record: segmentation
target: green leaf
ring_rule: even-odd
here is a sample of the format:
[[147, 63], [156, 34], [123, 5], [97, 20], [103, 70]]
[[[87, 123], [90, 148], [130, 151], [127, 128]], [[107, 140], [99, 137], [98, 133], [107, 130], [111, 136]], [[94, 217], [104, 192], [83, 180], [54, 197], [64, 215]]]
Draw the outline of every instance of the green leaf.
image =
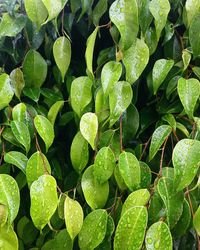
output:
[[62, 108], [64, 104], [64, 101], [58, 101], [54, 103], [51, 107], [48, 113], [47, 117], [54, 127], [54, 125], [55, 121], [57, 116], [59, 112]]
[[192, 21], [200, 12], [200, 1], [198, 0], [187, 0], [185, 4], [185, 6], [187, 17], [187, 26], [189, 27]]
[[133, 190], [139, 186], [140, 182], [140, 167], [139, 162], [135, 156], [131, 153], [127, 152], [122, 152], [119, 156], [119, 170], [122, 177], [127, 187], [131, 190]]
[[98, 119], [96, 115], [96, 114], [89, 112], [87, 113], [86, 113], [81, 117], [80, 126], [80, 131], [82, 135], [88, 142], [91, 146], [93, 150], [94, 150], [96, 146], [95, 145], [96, 138], [98, 130]]
[[53, 53], [55, 60], [56, 63], [61, 73], [63, 83], [64, 81], [65, 76], [70, 64], [71, 58], [71, 44], [69, 40], [66, 37], [62, 36], [63, 37], [59, 37], [54, 43], [53, 48]]
[[81, 19], [86, 12], [90, 12], [90, 10], [92, 6], [94, 0], [78, 0], [81, 1], [81, 5], [82, 9], [80, 16], [79, 15], [78, 21]]
[[64, 7], [68, 0], [42, 0], [42, 1], [46, 8], [48, 12], [48, 18], [45, 23], [48, 23], [46, 22], [50, 21], [58, 16], [61, 11]]
[[139, 250], [141, 249], [143, 242], [145, 234], [145, 232], [147, 224], [148, 217], [147, 210], [145, 207], [141, 206], [137, 206], [129, 209], [121, 218], [118, 224], [115, 235], [114, 240], [114, 250], [130, 249]]
[[12, 117], [14, 121], [16, 121], [25, 122], [26, 116], [26, 105], [24, 103], [20, 103], [15, 106], [14, 107], [12, 110]]
[[137, 39], [135, 43], [127, 50], [124, 52], [123, 57], [123, 62], [125, 66], [126, 70], [126, 80], [130, 83], [132, 84], [133, 83], [139, 78], [146, 66], [149, 60], [149, 49], [145, 42], [143, 40]]
[[24, 1], [25, 7], [25, 9], [28, 16], [30, 20], [36, 24], [38, 29], [39, 30], [41, 26], [45, 21], [48, 15], [47, 9], [46, 8], [42, 1], [43, 0], [26, 0]]
[[16, 166], [25, 174], [26, 172], [26, 167], [28, 159], [23, 153], [15, 151], [11, 151], [7, 152], [4, 156], [4, 161], [8, 163]]
[[1, 248], [7, 250], [7, 249], [12, 250], [18, 250], [18, 240], [17, 236], [14, 231], [12, 227], [10, 226], [9, 228], [6, 224], [4, 227], [0, 227], [0, 236]]
[[14, 178], [9, 175], [5, 174], [0, 174], [0, 204], [7, 206], [8, 210], [8, 219], [9, 225], [11, 225], [16, 217], [18, 213], [19, 209], [20, 201], [20, 195], [18, 186]]
[[33, 50], [29, 50], [25, 57], [23, 64], [23, 70], [25, 81], [26, 86], [29, 87], [33, 87], [40, 88], [44, 82], [46, 78], [47, 74], [47, 64], [46, 62], [41, 55], [37, 51]]
[[200, 236], [200, 205], [194, 215], [193, 220], [194, 227], [199, 236]]
[[153, 88], [154, 94], [156, 94], [159, 88], [165, 79], [169, 72], [173, 66], [174, 65], [174, 61], [173, 60], [159, 59], [159, 61], [158, 59], [154, 65], [152, 74], [153, 84]]
[[149, 188], [151, 184], [152, 176], [150, 167], [144, 162], [140, 162], [142, 161], [138, 162], [140, 163], [140, 188]]
[[20, 68], [17, 68], [13, 70], [10, 74], [10, 83], [15, 94], [20, 101], [20, 98], [22, 90], [23, 89], [25, 85], [23, 73]]
[[107, 0], [99, 0], [94, 9], [93, 10], [92, 15], [92, 19], [95, 26], [98, 26], [99, 24], [100, 18], [103, 16], [107, 9], [108, 4]]
[[182, 52], [182, 58], [184, 67], [183, 70], [184, 71], [187, 69], [191, 60], [191, 54], [188, 50], [184, 49]]
[[175, 131], [176, 129], [176, 121], [173, 115], [171, 114], [167, 114], [163, 116], [162, 119], [163, 120], [167, 122]]
[[101, 80], [104, 96], [105, 94], [105, 98], [109, 95], [110, 91], [112, 91], [115, 84], [117, 83], [121, 76], [122, 72], [122, 66], [120, 62], [111, 61], [107, 63], [106, 63], [103, 68], [101, 74]]
[[83, 225], [81, 231], [80, 230], [78, 241], [80, 249], [83, 249], [92, 250], [98, 246], [103, 240], [106, 234], [107, 224], [108, 215], [106, 211], [106, 210], [99, 209], [94, 211], [93, 211], [87, 215], [83, 223]]
[[199, 43], [200, 31], [198, 28], [200, 24], [200, 14], [194, 17], [192, 21], [189, 29], [189, 40], [191, 45], [194, 58], [195, 58], [200, 55], [200, 47]]
[[100, 124], [104, 121], [109, 118], [109, 113], [110, 115], [109, 108], [109, 102], [108, 98], [105, 98], [105, 96], [103, 92], [103, 88], [101, 87], [99, 88], [98, 89], [96, 93], [95, 100], [95, 113], [97, 114], [99, 123]]
[[88, 204], [92, 209], [103, 208], [105, 205], [108, 197], [109, 191], [109, 186], [108, 182], [102, 183], [104, 184], [99, 184], [96, 180], [95, 176], [94, 175], [94, 165], [93, 165], [88, 168], [87, 168], [83, 174], [81, 182], [81, 185], [85, 199]]
[[119, 119], [123, 112], [127, 109], [130, 104], [132, 100], [133, 94], [131, 86], [128, 82], [122, 81], [118, 81], [114, 86], [113, 90], [109, 95], [110, 113], [110, 127]]
[[115, 25], [119, 31], [121, 36], [121, 39], [122, 47], [125, 51], [126, 50], [131, 47], [131, 46], [136, 40], [137, 35], [139, 27], [138, 12], [138, 8], [137, 1], [135, 0], [117, 0], [112, 3], [112, 4], [109, 10], [109, 15], [111, 20]]
[[23, 145], [26, 151], [26, 153], [28, 153], [30, 149], [30, 145], [31, 141], [30, 137], [30, 133], [27, 126], [22, 122], [18, 121], [12, 121], [11, 124], [11, 128], [14, 135], [18, 142], [22, 145]]
[[97, 34], [99, 27], [96, 27], [95, 29], [89, 37], [88, 37], [86, 45], [86, 49], [85, 56], [87, 68], [88, 74], [88, 76], [94, 77], [93, 68], [93, 55], [95, 43]]
[[35, 102], [38, 102], [40, 95], [40, 88], [36, 87], [25, 87], [23, 90], [23, 94], [28, 97]]
[[181, 190], [188, 186], [192, 181], [197, 173], [197, 172], [199, 168], [200, 158], [200, 153], [199, 149], [200, 145], [200, 141], [189, 139], [183, 139], [177, 143], [173, 151], [172, 159], [174, 168], [174, 185], [177, 191]]
[[199, 100], [200, 92], [200, 82], [196, 79], [192, 78], [188, 79], [180, 78], [178, 82], [177, 91], [178, 89], [178, 94], [185, 111], [191, 119], [193, 116], [194, 111], [198, 98]]
[[17, 15], [16, 16], [15, 18], [8, 14], [9, 13], [4, 13], [2, 19], [0, 23], [0, 37], [6, 36], [11, 37], [15, 37], [17, 34], [21, 32], [24, 27], [26, 23], [26, 18], [25, 16], [21, 14]]
[[47, 152], [49, 148], [52, 144], [54, 140], [55, 135], [54, 134], [54, 128], [50, 121], [45, 117], [41, 115], [36, 115], [34, 119], [34, 124], [37, 131], [40, 136], [43, 140], [45, 144], [46, 148], [46, 152]]
[[135, 191], [130, 194], [129, 195], [126, 199], [124, 203], [122, 208], [121, 217], [130, 209], [133, 207], [138, 206], [145, 206], [148, 202], [150, 198], [150, 194], [148, 190], [146, 189], [140, 189], [136, 191]]
[[98, 152], [95, 158], [94, 167], [94, 175], [98, 182], [102, 184], [108, 180], [112, 175], [116, 164], [115, 163], [115, 156], [112, 150], [108, 147], [102, 147]]
[[71, 91], [70, 95], [71, 103], [72, 107], [76, 114], [77, 114], [80, 118], [83, 113], [85, 107], [91, 102], [92, 98], [92, 93], [91, 89], [93, 84], [92, 80], [88, 77], [79, 77], [75, 79], [74, 79], [71, 86]]
[[52, 176], [48, 175], [43, 175], [38, 178], [38, 180], [34, 181], [31, 186], [30, 191], [31, 202], [30, 213], [32, 219], [35, 226], [38, 230], [42, 230], [44, 227], [50, 220], [57, 208], [58, 201], [57, 192], [57, 186], [56, 181]]
[[[157, 189], [152, 196], [151, 199], [150, 205], [148, 209], [148, 213], [149, 217], [148, 222], [150, 225], [158, 221], [158, 219], [159, 221], [162, 215], [163, 217], [163, 206], [164, 206], [161, 198], [157, 191]], [[166, 216], [165, 213], [164, 216]]]
[[168, 227], [164, 222], [160, 221], [156, 223], [155, 223], [148, 229], [145, 240], [146, 248], [148, 250], [164, 250], [162, 249], [168, 250], [172, 250], [173, 247], [172, 242], [172, 237], [170, 231]]
[[8, 217], [8, 209], [6, 205], [0, 204], [0, 228], [4, 226], [6, 224]]
[[172, 130], [171, 126], [167, 125], [162, 125], [157, 128], [156, 129], [153, 133], [150, 146], [149, 153], [149, 160], [152, 160], [162, 145], [168, 137], [172, 131]]
[[33, 154], [32, 155], [29, 159], [27, 163], [26, 170], [26, 175], [28, 186], [30, 187], [32, 183], [38, 179], [38, 178], [46, 173], [47, 175], [47, 173], [51, 174], [51, 168], [47, 159], [45, 155], [38, 151]]
[[1, 110], [7, 106], [8, 106], [13, 97], [14, 94], [12, 88], [10, 84], [10, 80], [8, 75], [4, 73], [5, 74], [0, 75], [0, 101], [1, 99], [0, 104], [0, 110]]
[[162, 31], [166, 24], [168, 15], [170, 10], [170, 4], [168, 0], [152, 0], [149, 5], [149, 7], [150, 11], [153, 16], [155, 20], [154, 22], [155, 24], [157, 40], [158, 41], [160, 37]]
[[72, 199], [67, 196], [65, 200], [64, 206], [64, 210], [65, 222], [67, 230], [72, 240], [78, 235], [82, 227], [83, 223], [83, 217], [84, 217], [82, 208], [80, 204], [76, 201]]

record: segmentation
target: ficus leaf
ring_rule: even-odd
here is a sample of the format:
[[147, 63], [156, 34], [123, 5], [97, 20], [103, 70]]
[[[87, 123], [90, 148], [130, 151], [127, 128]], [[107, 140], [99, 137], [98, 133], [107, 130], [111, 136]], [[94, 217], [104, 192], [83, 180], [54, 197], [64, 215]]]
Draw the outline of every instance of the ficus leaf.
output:
[[12, 113], [12, 117], [14, 121], [16, 121], [25, 122], [26, 114], [26, 105], [24, 103], [21, 103], [17, 104], [14, 108], [13, 106]]
[[140, 162], [140, 188], [149, 188], [151, 184], [152, 176], [150, 167], [144, 162], [140, 161], [139, 164]]
[[8, 209], [6, 205], [0, 204], [0, 228], [4, 226], [6, 224], [8, 217]]
[[182, 58], [184, 66], [183, 70], [186, 70], [189, 65], [191, 58], [191, 53], [187, 50], [186, 49], [182, 51]]
[[195, 58], [200, 55], [200, 47], [199, 42], [200, 32], [198, 28], [200, 23], [200, 14], [199, 14], [192, 19], [191, 24], [189, 30], [189, 39], [192, 49], [192, 50], [194, 57]]
[[187, 0], [185, 4], [185, 6], [187, 17], [187, 26], [189, 27], [192, 21], [195, 17], [197, 15], [200, 13], [200, 1], [198, 0]]
[[92, 14], [93, 20], [94, 25], [97, 26], [99, 25], [99, 22], [102, 16], [103, 16], [107, 9], [108, 4], [107, 0], [99, 0], [94, 9], [93, 10]]
[[23, 73], [20, 68], [17, 68], [13, 70], [10, 74], [10, 83], [14, 92], [18, 99], [20, 99], [21, 94], [22, 90], [23, 89], [25, 85]]
[[14, 250], [18, 250], [18, 240], [17, 236], [14, 231], [12, 227], [13, 226], [9, 226], [9, 228], [6, 224], [4, 227], [0, 227], [0, 236], [1, 248], [4, 249]]
[[8, 75], [4, 73], [5, 74], [0, 75], [0, 101], [1, 99], [0, 104], [0, 110], [1, 110], [7, 106], [8, 106], [13, 97], [14, 93], [11, 87], [10, 80]]
[[57, 116], [59, 112], [62, 108], [64, 104], [64, 101], [58, 101], [54, 103], [51, 107], [48, 113], [47, 117], [54, 127], [54, 125], [55, 121]]
[[196, 231], [198, 234], [199, 236], [200, 234], [200, 205], [194, 215], [193, 219], [193, 223]]
[[28, 159], [23, 153], [16, 151], [11, 151], [7, 152], [4, 156], [4, 161], [8, 163], [16, 166], [24, 173], [26, 173], [26, 167]]

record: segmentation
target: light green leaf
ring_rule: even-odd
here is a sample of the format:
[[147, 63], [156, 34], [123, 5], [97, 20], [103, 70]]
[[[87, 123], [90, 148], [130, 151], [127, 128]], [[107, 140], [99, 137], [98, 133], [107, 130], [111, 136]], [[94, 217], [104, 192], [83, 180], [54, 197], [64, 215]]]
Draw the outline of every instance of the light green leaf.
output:
[[200, 205], [194, 215], [193, 220], [194, 227], [199, 236], [200, 236]]
[[103, 90], [105, 97], [105, 98], [109, 95], [110, 91], [112, 91], [115, 84], [117, 83], [121, 76], [122, 72], [122, 66], [120, 62], [110, 61], [111, 62], [106, 63], [103, 68], [101, 74], [101, 81]]
[[189, 27], [191, 23], [195, 16], [197, 16], [200, 12], [200, 1], [198, 0], [187, 0], [185, 4], [185, 6], [187, 17], [187, 26]]
[[171, 114], [167, 114], [163, 116], [162, 119], [163, 120], [167, 122], [175, 131], [176, 129], [176, 121], [173, 115]]
[[115, 156], [112, 150], [108, 147], [102, 147], [98, 152], [95, 158], [94, 167], [94, 175], [97, 181], [102, 184], [108, 180], [112, 175], [116, 164], [115, 163]]
[[37, 51], [33, 50], [29, 50], [25, 57], [23, 64], [23, 70], [25, 81], [26, 86], [29, 87], [33, 87], [40, 88], [44, 82], [46, 78], [47, 74], [47, 64], [46, 62], [41, 55]]
[[189, 64], [191, 60], [191, 54], [188, 50], [184, 49], [182, 52], [182, 59], [184, 66], [183, 71], [185, 71], [189, 65]]
[[161, 33], [166, 24], [168, 15], [170, 10], [170, 4], [168, 0], [152, 0], [149, 5], [149, 7], [150, 11], [153, 16], [155, 20], [154, 22], [155, 24], [156, 29], [157, 41], [159, 40]]
[[169, 72], [173, 66], [174, 65], [174, 61], [172, 60], [160, 59], [156, 61], [154, 65], [152, 74], [153, 84], [153, 88], [154, 94], [156, 94], [159, 88], [165, 79]]
[[58, 201], [57, 192], [57, 186], [56, 181], [52, 176], [48, 175], [43, 175], [38, 178], [38, 180], [34, 181], [32, 185], [31, 184], [30, 193], [31, 201], [30, 214], [32, 219], [35, 226], [38, 230], [42, 230], [44, 227], [50, 220], [57, 208]]
[[26, 172], [26, 167], [28, 159], [23, 153], [15, 151], [11, 151], [7, 152], [4, 156], [4, 161], [8, 163], [16, 166], [25, 174]]
[[177, 143], [173, 151], [172, 159], [174, 168], [174, 185], [177, 191], [181, 190], [188, 186], [192, 181], [197, 173], [198, 169], [199, 169], [200, 157], [200, 150], [199, 152], [200, 145], [200, 141], [189, 139], [183, 139]]
[[0, 110], [1, 110], [7, 106], [8, 106], [13, 97], [14, 94], [10, 84], [10, 80], [8, 75], [4, 73], [5, 74], [0, 75], [0, 101], [1, 99], [0, 104]]
[[41, 176], [48, 173], [51, 174], [51, 168], [47, 159], [45, 155], [38, 151], [33, 154], [32, 155], [29, 159], [27, 163], [26, 171], [26, 175], [28, 186], [30, 187], [32, 183], [38, 179]]
[[81, 1], [81, 5], [82, 9], [81, 13], [78, 19], [78, 21], [81, 19], [86, 12], [90, 12], [90, 10], [94, 1], [95, 0], [78, 0]]
[[84, 217], [82, 208], [80, 204], [76, 201], [72, 199], [67, 196], [65, 200], [64, 206], [64, 210], [65, 222], [67, 230], [72, 240], [78, 235], [82, 227], [83, 223], [83, 217]]
[[0, 204], [7, 206], [8, 212], [8, 219], [9, 225], [11, 225], [16, 217], [18, 213], [19, 209], [20, 201], [20, 196], [19, 189], [17, 183], [14, 178], [9, 175], [5, 174], [0, 174]]
[[119, 170], [122, 177], [127, 187], [131, 190], [133, 190], [139, 186], [140, 182], [140, 166], [139, 162], [135, 156], [131, 153], [127, 152], [122, 152], [119, 156]]
[[129, 209], [121, 218], [118, 224], [115, 235], [114, 240], [114, 250], [130, 249], [139, 250], [141, 249], [143, 242], [145, 234], [145, 232], [147, 224], [148, 217], [147, 210], [145, 207], [141, 206], [137, 206]]
[[99, 184], [96, 180], [94, 174], [94, 165], [93, 165], [88, 168], [87, 168], [83, 174], [81, 182], [81, 185], [85, 199], [88, 204], [92, 209], [103, 208], [105, 205], [108, 197], [109, 191], [109, 186], [108, 182], [102, 183], [104, 184]]
[[98, 130], [98, 119], [96, 115], [96, 114], [89, 112], [87, 113], [86, 113], [81, 117], [80, 126], [80, 131], [83, 136], [88, 142], [91, 146], [93, 150], [94, 150], [96, 146], [95, 143], [96, 138]]
[[21, 94], [22, 90], [23, 89], [25, 85], [23, 73], [20, 68], [17, 68], [13, 70], [10, 74], [10, 83], [14, 92], [18, 99], [20, 99]]
[[93, 84], [92, 80], [88, 77], [79, 77], [75, 79], [74, 79], [71, 86], [71, 91], [70, 95], [71, 103], [73, 109], [80, 118], [83, 113], [84, 109], [91, 101], [92, 99], [92, 93], [91, 89]]
[[0, 228], [4, 226], [6, 224], [8, 217], [8, 209], [6, 205], [0, 204]]
[[200, 32], [199, 28], [198, 28], [200, 24], [200, 14], [194, 17], [192, 21], [189, 29], [189, 40], [191, 45], [194, 58], [195, 58], [200, 55], [200, 46], [199, 42]]
[[138, 8], [137, 1], [135, 0], [117, 0], [112, 3], [112, 4], [109, 10], [109, 15], [111, 20], [115, 25], [119, 31], [121, 35], [121, 39], [122, 47], [125, 51], [126, 50], [131, 47], [131, 46], [136, 40], [137, 35], [139, 27], [138, 14]]
[[185, 111], [191, 119], [193, 116], [194, 111], [198, 98], [199, 100], [200, 92], [200, 83], [197, 79], [193, 78], [188, 79], [180, 78], [178, 82], [177, 91], [178, 89], [178, 94]]
[[123, 57], [123, 62], [125, 66], [126, 70], [126, 80], [130, 83], [132, 84], [133, 83], [139, 78], [146, 66], [149, 60], [149, 49], [145, 42], [143, 40], [137, 39], [135, 43], [127, 50], [124, 52]]
[[48, 113], [47, 117], [54, 127], [54, 125], [55, 121], [57, 116], [59, 112], [62, 108], [64, 104], [64, 101], [58, 101], [54, 103], [51, 107]]
[[98, 89], [96, 93], [95, 100], [95, 113], [97, 114], [99, 123], [100, 124], [107, 119], [108, 119], [110, 114], [109, 109], [109, 102], [108, 98], [105, 98], [105, 96], [103, 92], [103, 88], [102, 87], [98, 88]]
[[28, 153], [30, 149], [30, 145], [31, 141], [30, 137], [30, 133], [27, 126], [26, 127], [25, 123], [18, 121], [12, 121], [11, 124], [11, 128], [14, 135], [18, 142], [22, 145], [23, 145], [26, 151], [26, 153]]
[[25, 7], [25, 9], [28, 16], [30, 20], [36, 24], [38, 29], [39, 30], [41, 26], [45, 21], [48, 15], [47, 9], [46, 8], [42, 1], [43, 0], [26, 0], [24, 1]]
[[128, 82], [122, 81], [118, 81], [114, 86], [113, 90], [109, 95], [110, 113], [110, 127], [119, 119], [123, 112], [127, 109], [130, 104], [132, 100], [133, 94], [131, 86]]
[[[164, 206], [161, 198], [160, 195], [159, 195], [157, 190], [156, 190], [153, 195], [152, 194], [150, 205], [149, 203], [148, 213], [149, 219], [148, 217], [148, 222], [150, 225], [160, 220], [160, 219], [163, 214], [163, 206]], [[164, 215], [166, 216], [165, 213]]]
[[94, 9], [93, 10], [92, 15], [92, 19], [95, 26], [98, 26], [99, 24], [100, 19], [104, 14], [107, 10], [108, 3], [107, 0], [99, 0]]
[[140, 188], [149, 188], [151, 184], [152, 176], [150, 167], [144, 162], [140, 162], [142, 161], [138, 162], [140, 163]]
[[148, 250], [164, 250], [162, 249], [168, 250], [172, 250], [173, 248], [172, 241], [172, 237], [170, 231], [168, 227], [164, 222], [160, 221], [156, 223], [155, 223], [148, 229], [145, 240], [146, 248]]
[[135, 191], [130, 194], [129, 195], [126, 199], [124, 203], [122, 208], [121, 217], [131, 208], [137, 206], [145, 206], [148, 202], [150, 198], [150, 194], [148, 190], [146, 189], [140, 189], [136, 191]]
[[10, 226], [9, 228], [6, 224], [4, 227], [0, 227], [0, 236], [1, 248], [7, 250], [7, 249], [12, 250], [18, 250], [18, 240], [17, 236], [14, 231], [12, 227]]
[[167, 125], [162, 125], [157, 128], [156, 129], [153, 133], [150, 146], [149, 153], [149, 160], [152, 160], [162, 145], [168, 137], [172, 131], [172, 130], [171, 126]]
[[117, 165], [114, 170], [114, 175], [117, 185], [118, 186], [120, 190], [126, 190], [127, 188], [126, 183], [125, 185], [124, 179], [123, 179], [119, 170], [119, 166]]
[[43, 140], [46, 146], [46, 150], [47, 152], [49, 148], [52, 144], [55, 136], [54, 134], [54, 130], [53, 126], [49, 120], [45, 117], [41, 115], [36, 115], [34, 119], [34, 124], [37, 131], [40, 136]]
[[15, 106], [14, 107], [12, 110], [12, 117], [14, 121], [16, 121], [25, 122], [26, 116], [26, 105], [24, 103], [20, 103]]
[[85, 56], [87, 68], [88, 74], [88, 76], [94, 77], [93, 68], [93, 55], [95, 43], [97, 34], [99, 27], [96, 27], [94, 31], [92, 33], [88, 38], [87, 40]]
[[99, 209], [94, 211], [93, 211], [87, 215], [83, 223], [83, 225], [81, 231], [80, 230], [78, 241], [80, 249], [83, 249], [92, 250], [98, 246], [103, 240], [106, 234], [107, 224], [108, 215], [106, 211], [107, 210]]
[[176, 125], [177, 129], [178, 129], [187, 137], [189, 137], [189, 132], [187, 128], [181, 123], [177, 122]]
[[48, 18], [45, 23], [48, 23], [46, 22], [50, 21], [58, 16], [61, 11], [64, 7], [68, 0], [42, 0], [42, 1], [46, 8], [48, 12]]
[[53, 53], [55, 61], [61, 73], [63, 83], [67, 71], [69, 67], [71, 59], [71, 44], [69, 40], [66, 37], [62, 36], [63, 37], [59, 37], [54, 43], [53, 48]]

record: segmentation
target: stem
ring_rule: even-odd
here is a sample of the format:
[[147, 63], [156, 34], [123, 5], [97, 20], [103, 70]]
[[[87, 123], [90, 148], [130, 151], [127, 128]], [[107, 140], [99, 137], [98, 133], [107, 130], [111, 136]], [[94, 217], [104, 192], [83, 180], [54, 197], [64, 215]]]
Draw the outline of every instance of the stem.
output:
[[164, 153], [167, 141], [168, 141], [168, 136], [165, 140], [164, 144], [163, 144], [161, 157], [160, 162], [160, 167], [159, 176], [162, 176], [163, 160], [164, 158]]
[[123, 152], [123, 132], [122, 119], [122, 114], [120, 117], [120, 151]]
[[145, 152], [149, 143], [150, 143], [151, 138], [151, 136], [145, 144], [144, 143], [145, 146], [139, 160], [141, 160], [142, 159]]

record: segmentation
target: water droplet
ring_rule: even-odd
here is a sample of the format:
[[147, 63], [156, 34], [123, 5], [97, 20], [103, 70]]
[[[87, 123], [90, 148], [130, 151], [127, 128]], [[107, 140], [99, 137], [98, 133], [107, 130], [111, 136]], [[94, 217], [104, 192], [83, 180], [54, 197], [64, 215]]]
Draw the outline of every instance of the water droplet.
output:
[[159, 240], [158, 242], [157, 240], [154, 245], [155, 248], [158, 249], [160, 244]]
[[152, 244], [152, 242], [153, 242], [151, 238], [148, 238], [147, 240], [148, 244]]

